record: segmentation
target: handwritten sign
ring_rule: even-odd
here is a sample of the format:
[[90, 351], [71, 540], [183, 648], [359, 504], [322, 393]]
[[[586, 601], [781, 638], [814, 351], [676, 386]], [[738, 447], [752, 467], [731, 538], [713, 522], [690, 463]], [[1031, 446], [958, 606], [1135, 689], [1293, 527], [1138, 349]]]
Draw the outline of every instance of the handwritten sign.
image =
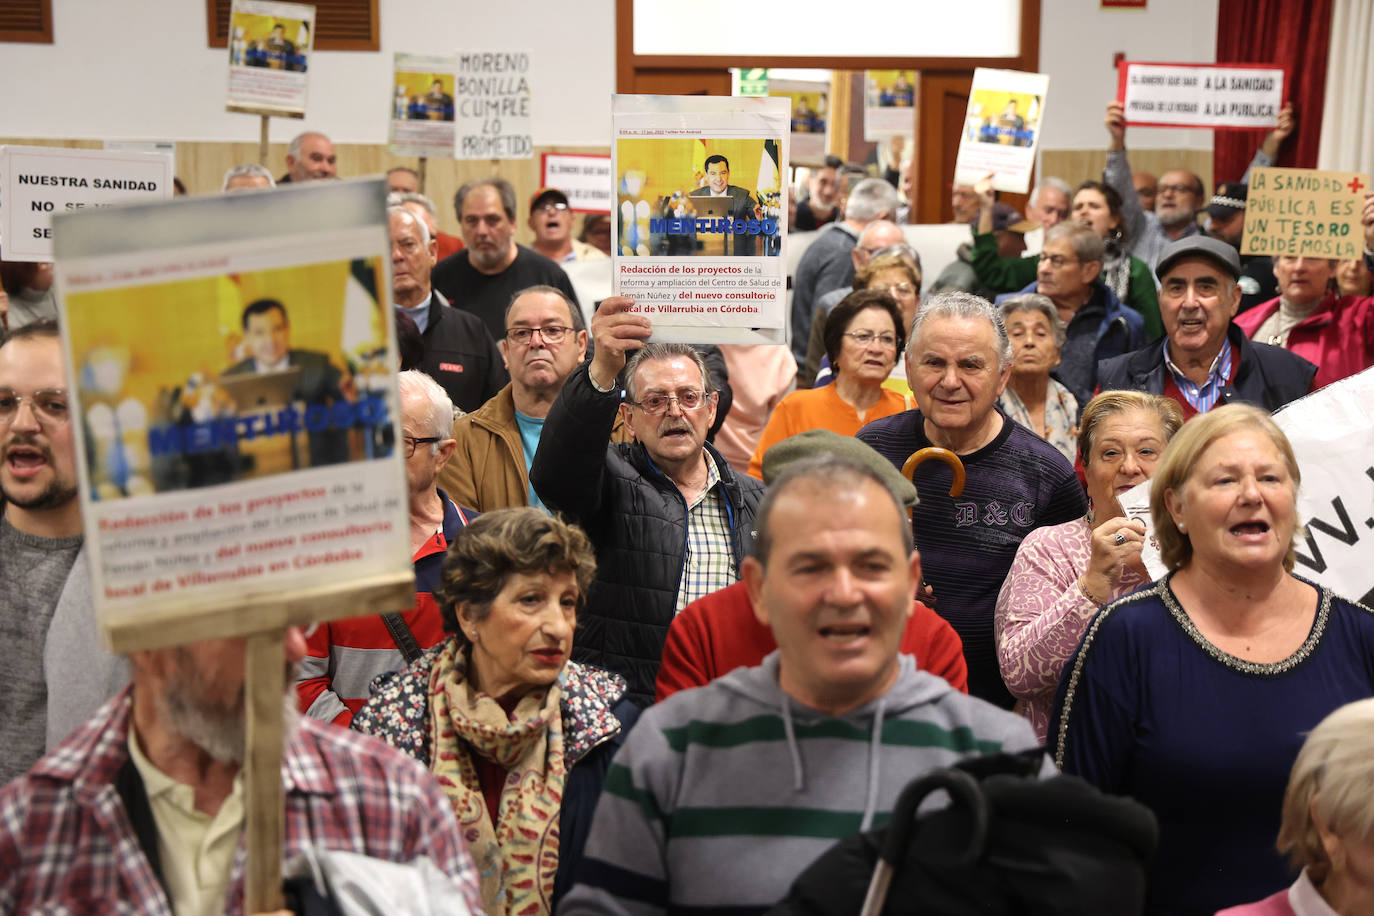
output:
[[459, 54], [455, 87], [459, 159], [524, 159], [533, 157], [530, 58], [529, 52], [472, 52]]
[[151, 201], [173, 197], [173, 164], [170, 155], [134, 152], [17, 146], [0, 147], [0, 175], [4, 175], [0, 207], [0, 235], [4, 244], [4, 258], [9, 261], [52, 261], [53, 255], [51, 220], [55, 214], [131, 200]]
[[541, 158], [542, 186], [557, 188], [567, 195], [570, 207], [574, 212], [595, 213], [610, 213], [613, 187], [611, 156], [604, 155], [544, 153]]
[[1370, 175], [1345, 172], [1276, 168], [1256, 168], [1251, 171], [1241, 253], [1247, 254], [1304, 256], [1322, 258], [1349, 259], [1360, 257], [1364, 245], [1361, 210], [1370, 186]]
[[1284, 69], [1257, 65], [1211, 65], [1122, 62], [1119, 66], [1118, 102], [1123, 103], [1127, 125], [1209, 129], [1263, 129], [1275, 126], [1283, 103], [1285, 80]]

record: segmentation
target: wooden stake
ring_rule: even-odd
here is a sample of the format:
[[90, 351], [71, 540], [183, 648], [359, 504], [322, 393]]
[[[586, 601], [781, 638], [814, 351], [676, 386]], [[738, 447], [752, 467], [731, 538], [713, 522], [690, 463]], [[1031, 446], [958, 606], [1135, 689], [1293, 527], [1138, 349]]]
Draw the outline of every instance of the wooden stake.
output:
[[427, 174], [427, 157], [421, 156], [418, 160], [418, 166], [417, 170], [419, 191], [422, 195], [425, 193]]
[[285, 634], [282, 628], [248, 635], [245, 668], [245, 714], [247, 718], [247, 758], [245, 762], [247, 874], [245, 888], [246, 913], [260, 913], [282, 909], [281, 874], [285, 800], [281, 774], [284, 741], [283, 726], [283, 699], [285, 695]]
[[270, 116], [265, 114], [261, 116], [259, 150], [259, 163], [266, 168], [269, 152], [269, 128]]

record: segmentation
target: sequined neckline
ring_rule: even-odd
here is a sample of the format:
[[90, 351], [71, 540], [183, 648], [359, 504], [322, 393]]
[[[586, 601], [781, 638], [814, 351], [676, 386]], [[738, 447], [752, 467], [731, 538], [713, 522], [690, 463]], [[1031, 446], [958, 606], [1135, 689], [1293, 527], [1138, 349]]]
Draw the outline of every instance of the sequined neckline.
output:
[[1179, 603], [1171, 587], [1171, 582], [1175, 573], [1171, 572], [1156, 584], [1156, 591], [1177, 625], [1205, 652], [1216, 661], [1233, 670], [1247, 674], [1261, 676], [1274, 676], [1287, 673], [1301, 664], [1316, 650], [1326, 629], [1329, 616], [1331, 593], [1324, 587], [1295, 576], [1300, 581], [1315, 588], [1318, 593], [1318, 604], [1312, 627], [1307, 637], [1297, 650], [1287, 657], [1276, 662], [1264, 663], [1248, 661], [1221, 650], [1201, 632]]

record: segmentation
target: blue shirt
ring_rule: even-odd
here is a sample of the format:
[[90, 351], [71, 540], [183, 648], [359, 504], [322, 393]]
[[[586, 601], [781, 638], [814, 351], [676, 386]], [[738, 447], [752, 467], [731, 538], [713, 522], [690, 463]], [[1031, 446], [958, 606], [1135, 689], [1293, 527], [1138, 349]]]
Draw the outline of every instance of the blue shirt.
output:
[[[539, 444], [545, 419], [531, 417], [516, 410], [515, 415], [521, 437], [527, 476], [531, 468], [533, 459]], [[529, 485], [529, 505], [544, 511], [549, 511], [537, 494], [531, 481]]]
[[1233, 350], [1228, 338], [1223, 338], [1222, 345], [1210, 368], [1208, 376], [1204, 383], [1199, 386], [1186, 376], [1170, 358], [1168, 347], [1168, 338], [1163, 342], [1164, 364], [1172, 376], [1182, 395], [1198, 413], [1204, 413], [1210, 410], [1219, 400], [1221, 393], [1231, 376]]
[[429, 310], [433, 299], [432, 292], [424, 301], [417, 306], [412, 308], [397, 306], [399, 310], [404, 312], [412, 318], [421, 334], [425, 332], [427, 328]]

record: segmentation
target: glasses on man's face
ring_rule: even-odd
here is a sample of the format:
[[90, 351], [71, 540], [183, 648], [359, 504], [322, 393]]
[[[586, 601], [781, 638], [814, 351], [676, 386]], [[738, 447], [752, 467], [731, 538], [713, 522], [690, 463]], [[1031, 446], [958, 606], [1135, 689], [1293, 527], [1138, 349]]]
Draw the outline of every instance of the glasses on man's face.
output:
[[432, 444], [442, 441], [442, 437], [435, 436], [427, 437], [420, 437], [402, 436], [405, 446], [405, 457], [409, 458], [413, 456], [418, 446], [424, 444]]
[[1185, 193], [1192, 193], [1196, 190], [1195, 186], [1183, 184], [1158, 184], [1156, 190], [1157, 195], [1162, 195], [1168, 193], [1182, 194]]
[[1041, 263], [1048, 262], [1054, 269], [1059, 269], [1071, 264], [1078, 263], [1076, 258], [1071, 258], [1060, 255], [1052, 255], [1043, 253], [1038, 257]]
[[569, 209], [568, 204], [560, 202], [545, 202], [535, 207], [536, 212], [540, 212], [555, 213], [565, 211]]
[[570, 327], [550, 325], [535, 328], [525, 327], [515, 327], [507, 330], [506, 335], [509, 340], [521, 346], [529, 345], [532, 341], [533, 335], [537, 332], [546, 344], [558, 344], [563, 340], [566, 334], [576, 329]]
[[844, 332], [843, 336], [848, 337], [853, 340], [862, 348], [866, 348], [876, 340], [883, 348], [896, 348], [896, 336], [890, 333], [876, 333], [865, 330], [851, 332]]
[[681, 389], [676, 394], [652, 393], [647, 395], [639, 401], [630, 401], [631, 405], [639, 408], [652, 415], [665, 413], [669, 408], [670, 402], [676, 402], [682, 411], [694, 411], [702, 408], [712, 397], [700, 389]]
[[37, 391], [30, 395], [19, 395], [12, 389], [0, 387], [0, 425], [8, 426], [16, 417], [22, 403], [27, 402], [35, 418], [43, 425], [54, 426], [66, 424], [70, 419], [68, 395], [64, 389], [47, 389]]

